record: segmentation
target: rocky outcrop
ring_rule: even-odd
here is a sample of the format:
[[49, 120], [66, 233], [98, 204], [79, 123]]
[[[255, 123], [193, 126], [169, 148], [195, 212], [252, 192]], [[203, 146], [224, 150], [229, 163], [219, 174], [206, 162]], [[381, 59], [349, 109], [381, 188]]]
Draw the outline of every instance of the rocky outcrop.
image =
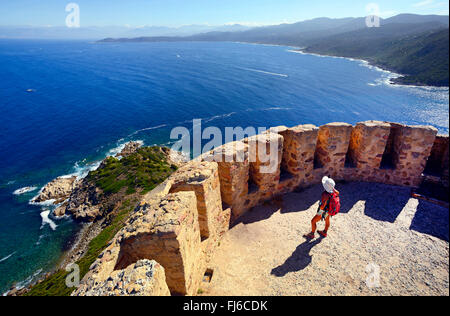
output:
[[132, 141], [125, 144], [125, 145], [121, 152], [116, 155], [116, 157], [125, 157], [137, 152], [137, 150], [143, 146], [143, 143], [141, 142], [136, 142]]
[[59, 206], [53, 211], [53, 215], [57, 217], [61, 217], [66, 215], [66, 211], [68, 203], [66, 202], [63, 203], [63, 204]]
[[[89, 221], [93, 221], [103, 215], [102, 209], [104, 201], [102, 197], [102, 192], [95, 184], [91, 182], [86, 179], [84, 179], [75, 189], [72, 193], [67, 204], [65, 211], [66, 213], [70, 213], [76, 220]], [[112, 201], [108, 201], [109, 203]]]
[[169, 150], [166, 154], [170, 163], [175, 165], [178, 167], [180, 167], [184, 165], [189, 161], [189, 157], [188, 157], [184, 154], [178, 151], [175, 151], [171, 149], [169, 149]]
[[[116, 192], [105, 192], [97, 185], [98, 179], [89, 175], [81, 180], [74, 183], [72, 189], [69, 193], [63, 200], [68, 199], [65, 203], [59, 206], [54, 212], [54, 216], [62, 216], [68, 214], [72, 215], [76, 220], [88, 222], [92, 222], [103, 217], [108, 213], [115, 209], [123, 200], [125, 196], [129, 197], [134, 194], [139, 194], [139, 189], [137, 186], [134, 193], [126, 193], [126, 187]], [[165, 160], [165, 162], [168, 166], [172, 165], [179, 167], [185, 164], [182, 154], [165, 147], [152, 147], [155, 153], [160, 154], [161, 160]], [[142, 142], [128, 142], [125, 146], [121, 153], [116, 156], [124, 158], [137, 153], [142, 146]], [[108, 162], [111, 166], [111, 159], [115, 159], [109, 157], [103, 161], [95, 172], [100, 171], [101, 175], [101, 170], [108, 167]], [[129, 175], [120, 174], [118, 179], [113, 180], [112, 182], [122, 180]], [[54, 184], [50, 183], [46, 186], [53, 188]], [[44, 188], [43, 193], [45, 193], [49, 190]], [[142, 158], [137, 154], [138, 160]], [[154, 161], [158, 163], [161, 161]]]
[[155, 261], [145, 260], [141, 260], [129, 266], [125, 269], [112, 272], [110, 276], [104, 281], [100, 283], [95, 283], [88, 286], [83, 286], [75, 293], [80, 296], [147, 296], [151, 295], [162, 296], [169, 296], [170, 293], [166, 283], [164, 268]]
[[45, 186], [44, 186], [39, 195], [32, 200], [32, 202], [40, 203], [43, 202], [53, 200], [55, 201], [54, 204], [58, 204], [67, 199], [71, 194], [77, 184], [77, 176], [71, 177], [60, 177], [50, 182]]

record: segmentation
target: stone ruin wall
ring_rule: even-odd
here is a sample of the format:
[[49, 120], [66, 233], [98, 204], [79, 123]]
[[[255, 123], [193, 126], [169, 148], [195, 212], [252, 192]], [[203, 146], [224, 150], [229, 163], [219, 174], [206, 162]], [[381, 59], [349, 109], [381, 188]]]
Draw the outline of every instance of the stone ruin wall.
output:
[[[302, 125], [291, 128], [277, 127], [257, 136], [227, 144], [186, 164], [153, 191], [146, 195], [123, 229], [118, 233], [92, 266], [74, 295], [196, 295], [215, 249], [219, 245], [220, 239], [233, 222], [253, 207], [280, 195], [320, 183], [323, 176], [330, 176], [337, 181], [357, 181], [374, 182], [418, 188], [424, 177], [423, 172], [428, 173], [443, 185], [448, 187], [449, 136], [438, 136], [435, 128], [427, 126], [408, 126], [395, 123], [368, 121], [353, 125], [342, 123], [333, 123], [318, 127], [311, 125]], [[270, 151], [270, 147], [276, 149], [276, 170], [272, 173], [261, 172], [268, 162], [259, 161], [258, 150]]]

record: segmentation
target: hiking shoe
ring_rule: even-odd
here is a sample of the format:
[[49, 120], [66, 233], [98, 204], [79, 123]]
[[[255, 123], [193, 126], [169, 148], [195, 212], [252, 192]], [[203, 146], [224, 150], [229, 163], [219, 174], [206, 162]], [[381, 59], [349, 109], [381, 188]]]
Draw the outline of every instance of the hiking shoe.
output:
[[319, 235], [323, 237], [324, 238], [328, 237], [327, 236], [327, 232], [325, 231], [318, 231]]
[[305, 238], [310, 239], [314, 239], [315, 238], [315, 234], [311, 232], [312, 233], [310, 233], [306, 235], [304, 235]]

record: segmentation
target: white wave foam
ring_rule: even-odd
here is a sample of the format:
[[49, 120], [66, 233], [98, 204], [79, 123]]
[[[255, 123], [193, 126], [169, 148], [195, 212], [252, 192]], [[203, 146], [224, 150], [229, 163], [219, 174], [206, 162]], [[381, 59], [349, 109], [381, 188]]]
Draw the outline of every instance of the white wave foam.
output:
[[[73, 169], [74, 169], [74, 172], [66, 175], [61, 176], [58, 178], [70, 178], [76, 176], [78, 180], [85, 178], [89, 173], [89, 172], [97, 170], [101, 164], [103, 160], [98, 161], [94, 162], [84, 165], [81, 164], [87, 160], [85, 159], [80, 162], [75, 162]], [[33, 197], [29, 202], [30, 205], [34, 205], [46, 207], [55, 206], [54, 204], [55, 200], [49, 200], [42, 202], [36, 202], [34, 201], [41, 193], [44, 187], [42, 187], [36, 196]], [[122, 151], [126, 144], [127, 143], [121, 143], [116, 147], [109, 150], [105, 157], [111, 156], [115, 156]], [[140, 143], [142, 147], [144, 143], [141, 139], [134, 142]]]
[[438, 90], [436, 91], [448, 92], [450, 88], [446, 87], [426, 86], [406, 85], [398, 84], [391, 81], [398, 78], [403, 77], [403, 75], [387, 70], [371, 64], [367, 60], [345, 57], [335, 56], [323, 55], [315, 53], [307, 53], [301, 50], [287, 50], [287, 52], [295, 53], [303, 55], [309, 55], [324, 58], [344, 59], [349, 61], [358, 62], [360, 66], [368, 68], [384, 74], [383, 78], [376, 79], [375, 82], [370, 83], [366, 84], [374, 87], [384, 85], [394, 88], [421, 89], [429, 91]]
[[42, 220], [41, 230], [44, 226], [46, 225], [44, 224], [48, 224], [52, 230], [56, 230], [57, 225], [49, 218], [50, 210], [46, 210], [40, 213]]
[[21, 282], [18, 282], [15, 287], [16, 287], [16, 289], [20, 290], [31, 284], [33, 280], [34, 279], [44, 270], [40, 269], [39, 269], [32, 275], [28, 277], [28, 278]]
[[239, 68], [241, 69], [258, 73], [266, 74], [274, 76], [284, 77], [285, 78], [289, 77], [288, 75], [284, 74], [269, 72], [255, 69], [247, 68]]
[[392, 87], [397, 86], [392, 83], [392, 79], [395, 79], [401, 77], [400, 75], [386, 72], [387, 73], [383, 73], [382, 77], [375, 80], [374, 82], [366, 84], [369, 86], [375, 87], [384, 85]]
[[314, 53], [307, 53], [301, 50], [287, 50], [287, 52], [294, 53], [302, 55], [309, 55], [324, 58], [344, 58], [342, 57], [332, 56], [322, 55]]
[[124, 143], [120, 144], [116, 147], [109, 150], [107, 154], [107, 157], [111, 156], [113, 157], [120, 153], [125, 148], [126, 144], [127, 143]]
[[74, 168], [75, 172], [67, 176], [71, 177], [72, 176], [77, 176], [78, 179], [81, 179], [87, 176], [90, 171], [93, 171], [97, 169], [100, 165], [102, 161], [98, 161], [85, 165], [80, 165], [77, 161], [74, 165]]
[[[119, 142], [121, 142], [119, 139], [118, 144], [121, 143], [118, 146], [112, 149], [108, 152], [107, 156], [115, 157], [120, 160], [120, 159], [124, 158], [120, 156], [118, 158], [117, 155], [121, 153], [125, 147], [128, 142], [122, 143]], [[144, 144], [144, 141], [140, 140], [136, 140], [132, 142], [134, 142], [139, 144], [141, 148]], [[122, 140], [123, 142], [123, 139]]]
[[57, 178], [66, 179], [71, 178], [77, 175], [73, 174], [67, 174], [69, 175], [64, 175]]
[[167, 126], [166, 124], [162, 124], [162, 125], [155, 126], [141, 129], [136, 131], [133, 133], [129, 135], [129, 137], [134, 136], [141, 132], [152, 130], [159, 129]]
[[25, 187], [18, 189], [13, 192], [14, 195], [20, 195], [30, 192], [34, 191], [39, 188], [37, 187], [34, 186], [30, 187]]
[[33, 205], [47, 207], [54, 206], [54, 203], [57, 201], [54, 199], [48, 200], [41, 202], [35, 202], [35, 199], [40, 195], [38, 194], [30, 200], [28, 204]]
[[17, 253], [15, 252], [14, 252], [9, 255], [1, 259], [0, 258], [0, 263], [6, 261], [7, 260], [15, 254]]
[[42, 238], [46, 237], [44, 236], [46, 235], [40, 235], [37, 242], [36, 241], [35, 245], [40, 245], [41, 243]]
[[429, 92], [444, 92], [448, 93], [449, 91], [449, 87], [428, 86], [409, 85], [406, 85], [396, 84], [391, 86], [401, 88], [406, 88], [418, 90], [421, 90]]
[[232, 112], [230, 113], [219, 115], [218, 115], [208, 118], [203, 119], [204, 122], [206, 123], [214, 120], [217, 119], [229, 117], [235, 114], [236, 114], [236, 112]]
[[[394, 86], [393, 82], [390, 80], [398, 78], [403, 76], [402, 75], [370, 64], [368, 61], [361, 59], [337, 56], [323, 55], [315, 53], [307, 53], [303, 51], [299, 50], [287, 50], [288, 52], [295, 53], [303, 55], [309, 55], [324, 58], [343, 59], [359, 63], [360, 66], [368, 68], [384, 74], [382, 78], [377, 79], [374, 83], [368, 83], [369, 86], [378, 86], [383, 85]], [[401, 85], [394, 85], [399, 87]]]

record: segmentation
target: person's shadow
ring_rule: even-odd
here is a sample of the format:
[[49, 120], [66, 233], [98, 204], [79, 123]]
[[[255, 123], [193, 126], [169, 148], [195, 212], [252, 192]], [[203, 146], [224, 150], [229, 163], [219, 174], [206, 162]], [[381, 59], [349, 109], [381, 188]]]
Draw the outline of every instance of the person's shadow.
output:
[[281, 278], [290, 272], [300, 271], [304, 269], [311, 263], [312, 259], [310, 253], [311, 249], [322, 242], [322, 237], [313, 241], [308, 240], [303, 243], [299, 245], [289, 258], [281, 265], [271, 270], [271, 274]]

